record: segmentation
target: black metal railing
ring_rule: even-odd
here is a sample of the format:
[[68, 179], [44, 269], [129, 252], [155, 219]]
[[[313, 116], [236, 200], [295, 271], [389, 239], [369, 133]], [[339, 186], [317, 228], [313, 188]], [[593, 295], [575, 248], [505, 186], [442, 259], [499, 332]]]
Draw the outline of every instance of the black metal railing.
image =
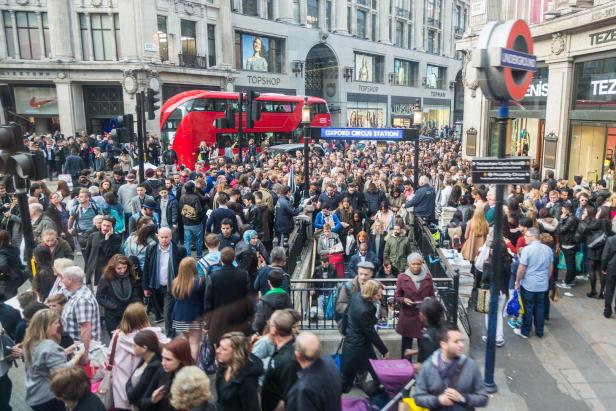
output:
[[439, 290], [440, 298], [445, 307], [448, 321], [454, 324], [458, 322], [459, 288], [459, 273], [451, 267], [447, 259], [438, 248], [437, 243], [431, 230], [420, 217], [415, 217], [413, 228], [414, 232], [414, 238], [417, 249], [423, 256], [429, 271], [434, 279], [448, 279], [450, 282], [450, 286], [443, 290]]
[[179, 59], [179, 65], [183, 67], [195, 68], [202, 69], [207, 69], [208, 65], [207, 64], [207, 57], [197, 55], [193, 54], [185, 54], [181, 53], [178, 55]]
[[308, 222], [303, 219], [296, 219], [296, 225], [288, 240], [287, 261], [286, 272], [292, 275], [298, 263], [301, 263], [301, 258], [302, 252], [306, 244], [307, 236], [307, 230]]
[[[339, 290], [345, 282], [353, 281], [350, 279], [306, 279], [302, 280], [291, 279], [291, 299], [294, 307], [301, 315], [300, 328], [312, 330], [337, 330], [339, 316], [335, 312], [335, 306]], [[395, 329], [398, 317], [399, 307], [395, 300], [395, 278], [377, 278], [384, 286], [384, 291], [381, 303], [387, 308], [383, 310], [386, 314], [379, 318], [379, 329]], [[433, 278], [437, 292], [436, 296], [448, 311], [453, 301], [451, 297], [453, 280], [449, 278]], [[450, 320], [449, 313], [446, 319]]]

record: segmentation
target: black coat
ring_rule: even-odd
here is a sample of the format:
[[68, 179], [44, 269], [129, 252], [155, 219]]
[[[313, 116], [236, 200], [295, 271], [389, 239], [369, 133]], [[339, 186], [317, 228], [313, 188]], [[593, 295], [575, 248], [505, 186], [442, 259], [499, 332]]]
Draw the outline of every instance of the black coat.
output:
[[[159, 283], [158, 274], [159, 270], [157, 266], [157, 251], [159, 246], [158, 242], [150, 245], [146, 251], [142, 281], [143, 290], [148, 290], [157, 289], [160, 287]], [[170, 287], [173, 280], [178, 273], [180, 261], [186, 256], [186, 252], [183, 247], [179, 247], [173, 242], [171, 242], [174, 273], [169, 273], [168, 283], [167, 281], [168, 287]]]
[[368, 243], [369, 251], [371, 251], [375, 253], [378, 261], [382, 264], [384, 255], [385, 243], [385, 235], [381, 235], [381, 240], [377, 251], [376, 246], [375, 235], [371, 234], [370, 234]]
[[[20, 250], [10, 245], [0, 249], [0, 296], [1, 298], [3, 293], [5, 298], [8, 299], [12, 298], [16, 293], [18, 289], [26, 279], [23, 270], [23, 266], [20, 257]], [[5, 300], [2, 297], [0, 300]]]
[[[166, 210], [166, 218], [168, 226], [172, 227], [178, 224], [178, 218], [179, 208], [178, 201], [172, 197], [168, 197], [168, 200]], [[162, 211], [161, 208], [161, 198], [159, 197], [157, 201], [158, 205], [158, 209]], [[162, 212], [161, 214], [162, 219]]]
[[373, 303], [364, 299], [360, 293], [353, 293], [347, 310], [347, 316], [346, 335], [342, 350], [342, 354], [341, 369], [344, 374], [350, 374], [353, 370], [357, 372], [370, 369], [369, 360], [376, 358], [373, 345], [383, 354], [389, 351], [376, 331], [375, 326], [377, 322], [376, 313], [376, 308]]
[[[145, 368], [137, 384], [133, 385], [132, 382], [132, 373], [126, 384], [126, 390], [128, 402], [133, 405], [140, 405], [146, 391], [150, 383], [154, 377], [162, 367], [160, 356], [156, 355]], [[138, 368], [143, 365], [143, 360], [141, 360], [136, 368]]]
[[97, 396], [92, 393], [88, 391], [85, 397], [82, 398], [72, 410], [75, 411], [107, 411], [101, 400]]
[[294, 225], [293, 217], [299, 214], [299, 209], [293, 206], [290, 200], [285, 196], [279, 197], [275, 207], [275, 211], [274, 226], [276, 233], [288, 235], [293, 231]]
[[216, 375], [216, 387], [218, 404], [223, 411], [260, 411], [258, 396], [258, 378], [264, 373], [262, 361], [251, 353], [248, 361], [239, 371], [235, 377], [229, 382], [224, 382], [225, 367], [220, 367]]
[[75, 179], [85, 167], [83, 159], [77, 155], [72, 155], [72, 154], [67, 157], [64, 165], [64, 169], [65, 173], [70, 174]]
[[293, 306], [289, 294], [280, 292], [269, 293], [269, 292], [262, 296], [257, 304], [253, 324], [253, 330], [256, 332], [261, 333], [267, 322], [273, 313], [275, 311], [294, 307]]
[[[585, 237], [587, 243], [589, 243], [603, 233], [607, 235], [611, 235], [611, 225], [610, 221], [603, 219], [595, 219], [590, 221], [580, 221], [578, 228], [578, 233]], [[604, 244], [599, 244], [592, 248], [588, 247], [587, 252], [588, 259], [594, 261], [599, 261], [601, 260]]]
[[[149, 383], [140, 400], [140, 409], [143, 411], [177, 411], [170, 405], [171, 387], [175, 374], [173, 373], [166, 373], [162, 367], [161, 367], [156, 370], [151, 379], [147, 380]], [[166, 394], [160, 402], [156, 403], [152, 403], [152, 397], [153, 391], [164, 385]], [[142, 381], [145, 376], [142, 375]]]
[[206, 279], [206, 286], [204, 302], [205, 319], [208, 327], [208, 335], [211, 342], [217, 344], [224, 333], [232, 331], [240, 331], [249, 334], [251, 330], [251, 326], [254, 304], [249, 276], [245, 270], [235, 268], [231, 266], [223, 266], [222, 268], [211, 273]]
[[122, 253], [121, 247], [122, 243], [122, 239], [120, 235], [116, 234], [112, 234], [109, 239], [105, 240], [105, 236], [100, 231], [96, 231], [88, 237], [84, 254], [85, 266], [85, 272], [88, 277], [94, 273], [96, 284], [100, 278], [102, 271], [113, 255]]
[[130, 297], [124, 301], [120, 300], [113, 290], [112, 283], [115, 279], [111, 280], [111, 281], [104, 277], [102, 277], [99, 281], [98, 287], [96, 293], [96, 298], [100, 306], [105, 308], [104, 312], [105, 322], [109, 331], [113, 330], [119, 323], [122, 318], [124, 312], [130, 303], [141, 301], [140, 294], [140, 288], [137, 283], [132, 282], [132, 291]]
[[285, 405], [285, 411], [341, 411], [341, 403], [340, 399], [342, 392], [340, 374], [331, 359], [325, 357], [317, 360], [312, 364], [298, 373], [298, 380], [288, 393]]
[[602, 252], [601, 265], [602, 270], [607, 272], [608, 276], [616, 276], [616, 236], [612, 236], [607, 240]]
[[563, 245], [575, 245], [578, 243], [576, 241], [577, 221], [574, 215], [569, 215], [569, 217], [564, 220], [558, 216], [559, 224], [555, 232], [559, 236], [560, 244]]

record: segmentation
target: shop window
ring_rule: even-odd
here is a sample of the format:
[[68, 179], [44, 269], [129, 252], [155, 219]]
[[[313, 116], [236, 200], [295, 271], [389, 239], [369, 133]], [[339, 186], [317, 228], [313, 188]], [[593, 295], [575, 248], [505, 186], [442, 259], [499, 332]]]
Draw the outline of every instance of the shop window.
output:
[[574, 90], [575, 99], [573, 105], [573, 109], [594, 110], [616, 110], [616, 58], [608, 58], [578, 63], [575, 66], [574, 84], [575, 92]]
[[606, 128], [603, 124], [598, 126], [587, 124], [573, 124], [571, 130], [571, 137], [569, 151], [569, 163], [568, 174], [571, 179], [574, 176], [579, 175], [588, 181], [596, 181], [602, 177], [602, 169], [604, 158], [604, 150], [606, 142]]
[[417, 87], [417, 81], [419, 64], [416, 62], [398, 59], [394, 59], [394, 84], [402, 86], [410, 86]]
[[426, 71], [425, 86], [426, 88], [435, 89], [444, 89], [446, 80], [446, 68], [438, 66], [427, 65]]
[[438, 105], [426, 104], [424, 103], [422, 110], [427, 114], [424, 119], [424, 123], [427, 127], [434, 128], [438, 128], [450, 125], [450, 114], [451, 110], [449, 105]]
[[216, 66], [216, 26], [211, 24], [207, 24], [208, 54], [208, 64], [210, 68]]
[[159, 15], [157, 18], [157, 31], [159, 46], [159, 54], [161, 62], [169, 61], [168, 35], [167, 26], [167, 16], [163, 16]]
[[14, 28], [11, 17], [11, 13], [7, 11], [3, 11], [3, 20], [5, 32], [6, 45], [7, 53], [9, 57], [16, 58], [17, 56], [15, 48], [14, 37]]
[[307, 27], [317, 29], [319, 28], [319, 24], [318, 20], [319, 12], [320, 0], [308, 0], [307, 7]]
[[283, 73], [284, 52], [285, 40], [280, 38], [259, 35], [251, 33], [239, 32], [235, 32], [236, 68], [249, 71], [267, 72], [274, 73]]
[[368, 82], [383, 83], [384, 79], [384, 57], [382, 56], [356, 52], [354, 57], [355, 67], [355, 81]]
[[196, 35], [196, 22], [187, 20], [181, 20], [181, 39], [182, 55], [189, 55], [193, 56], [197, 54]]
[[367, 37], [366, 34], [366, 12], [362, 10], [357, 10], [357, 37], [361, 39], [365, 39]]
[[381, 128], [386, 127], [387, 103], [371, 102], [358, 102], [350, 101], [347, 105], [347, 127]]

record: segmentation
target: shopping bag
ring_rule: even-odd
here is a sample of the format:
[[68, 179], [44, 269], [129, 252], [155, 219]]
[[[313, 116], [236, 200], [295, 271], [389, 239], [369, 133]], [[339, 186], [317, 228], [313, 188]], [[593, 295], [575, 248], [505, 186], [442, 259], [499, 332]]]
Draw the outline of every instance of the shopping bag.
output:
[[583, 263], [584, 257], [583, 253], [578, 251], [577, 253], [576, 251], [575, 257], [576, 271], [580, 273], [583, 273]]
[[331, 357], [335, 364], [338, 370], [341, 370], [341, 351], [344, 340], [344, 338], [342, 338], [340, 342], [337, 350], [335, 354], [331, 355]]
[[477, 299], [475, 308], [477, 312], [486, 314], [489, 312], [490, 296], [490, 290], [488, 289], [478, 289]]
[[558, 270], [566, 270], [567, 268], [566, 262], [565, 260], [564, 253], [561, 251], [560, 251], [558, 264], [557, 267]]
[[516, 317], [519, 315], [520, 311], [520, 300], [518, 294], [518, 290], [514, 290], [514, 291], [511, 298], [507, 304], [506, 310], [507, 314], [511, 317]]
[[429, 411], [429, 409], [421, 406], [417, 405], [414, 399], [415, 398], [403, 398], [399, 406], [399, 411], [405, 410], [412, 411]]

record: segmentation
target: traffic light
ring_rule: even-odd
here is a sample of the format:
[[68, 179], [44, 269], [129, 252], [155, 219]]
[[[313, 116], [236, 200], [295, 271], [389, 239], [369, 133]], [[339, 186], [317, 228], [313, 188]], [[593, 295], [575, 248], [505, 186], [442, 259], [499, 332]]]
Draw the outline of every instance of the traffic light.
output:
[[148, 88], [146, 92], [146, 110], [148, 114], [148, 120], [154, 120], [156, 117], [156, 111], [160, 109], [160, 106], [156, 105], [160, 100], [157, 96], [158, 92], [150, 88]]
[[8, 123], [10, 124], [0, 126], [0, 172], [9, 175], [16, 175], [23, 179], [36, 180], [41, 180], [48, 177], [47, 168], [45, 158], [43, 154], [40, 150], [28, 151], [23, 142], [23, 138], [21, 129], [16, 123]]
[[255, 91], [249, 91], [247, 98], [247, 107], [246, 124], [246, 128], [253, 128], [256, 121], [260, 119], [260, 113], [261, 109], [260, 102], [256, 100], [260, 95], [260, 93]]
[[134, 118], [132, 114], [127, 114], [125, 115], [116, 117], [116, 122], [118, 125], [117, 127], [111, 130], [111, 135], [114, 141], [121, 143], [130, 143], [134, 141]]

